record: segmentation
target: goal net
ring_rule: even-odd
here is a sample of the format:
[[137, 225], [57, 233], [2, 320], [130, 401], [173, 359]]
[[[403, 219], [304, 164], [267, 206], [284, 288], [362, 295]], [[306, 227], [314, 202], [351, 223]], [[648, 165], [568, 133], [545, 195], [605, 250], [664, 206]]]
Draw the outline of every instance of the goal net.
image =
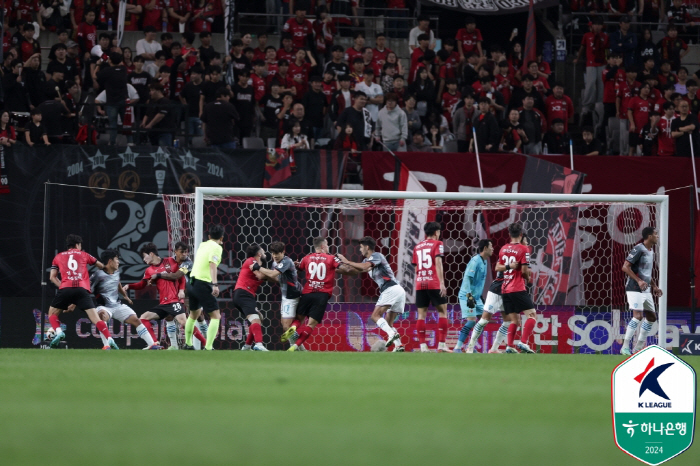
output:
[[[407, 306], [395, 324], [408, 351], [417, 348], [415, 293], [415, 276], [426, 273], [412, 265], [413, 247], [424, 238], [423, 225], [430, 220], [440, 222], [445, 249], [444, 268], [450, 326], [446, 343], [452, 348], [464, 322], [457, 297], [468, 261], [475, 253], [479, 239], [492, 239], [495, 251], [489, 262], [486, 293], [500, 248], [509, 241], [507, 227], [514, 222], [521, 222], [530, 241], [532, 280], [530, 288], [539, 316], [529, 344], [541, 353], [618, 353], [630, 314], [626, 301], [624, 263], [627, 252], [641, 240], [642, 229], [648, 226], [658, 229], [661, 239], [655, 250], [654, 279], [663, 290], [666, 282], [667, 196], [447, 193], [241, 189], [235, 188], [197, 188], [196, 194], [164, 196], [170, 247], [180, 240], [190, 245], [190, 252], [205, 238], [208, 225], [221, 223], [226, 227], [223, 259], [219, 269], [220, 305], [224, 314], [218, 347], [236, 349], [244, 343], [248, 325], [231, 304], [233, 291], [247, 244], [258, 243], [265, 249], [273, 240], [286, 243], [286, 255], [298, 261], [311, 252], [313, 237], [327, 237], [331, 253], [342, 253], [351, 261], [362, 262], [358, 240], [367, 235], [377, 240], [377, 250], [385, 255], [407, 293]], [[311, 351], [368, 351], [382, 336], [370, 316], [380, 291], [367, 275], [353, 277], [339, 276], [325, 318], [306, 345]], [[264, 283], [256, 296], [264, 321], [265, 342], [269, 349], [285, 349], [279, 340], [281, 334], [279, 285]], [[503, 317], [496, 313], [478, 341], [476, 351], [487, 352]], [[660, 318], [648, 336], [648, 344], [658, 343], [659, 328], [665, 335], [666, 298], [655, 298]], [[437, 347], [437, 313], [431, 306], [426, 321], [428, 347]]]

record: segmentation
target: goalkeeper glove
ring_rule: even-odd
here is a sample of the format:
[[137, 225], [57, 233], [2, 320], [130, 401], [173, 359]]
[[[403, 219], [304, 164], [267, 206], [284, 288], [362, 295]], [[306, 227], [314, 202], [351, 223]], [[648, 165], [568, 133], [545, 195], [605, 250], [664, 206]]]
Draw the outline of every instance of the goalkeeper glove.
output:
[[467, 297], [467, 307], [471, 309], [474, 309], [476, 306], [476, 302], [474, 298], [471, 294], [468, 294]]

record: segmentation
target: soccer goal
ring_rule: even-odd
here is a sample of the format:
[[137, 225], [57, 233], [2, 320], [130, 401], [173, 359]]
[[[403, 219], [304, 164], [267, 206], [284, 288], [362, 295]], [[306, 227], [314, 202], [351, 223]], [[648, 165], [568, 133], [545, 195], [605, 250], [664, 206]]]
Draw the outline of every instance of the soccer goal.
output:
[[[440, 222], [445, 249], [444, 266], [450, 324], [447, 343], [452, 348], [463, 322], [457, 297], [466, 265], [475, 252], [479, 239], [492, 239], [496, 253], [508, 240], [507, 225], [521, 221], [530, 242], [533, 277], [530, 290], [537, 306], [538, 320], [529, 344], [544, 353], [618, 353], [631, 312], [626, 305], [625, 274], [621, 270], [629, 250], [640, 241], [643, 228], [650, 226], [658, 230], [660, 238], [655, 251], [654, 278], [660, 289], [666, 290], [668, 219], [668, 195], [603, 195], [458, 193], [304, 190], [198, 187], [193, 195], [164, 196], [170, 245], [183, 240], [195, 252], [210, 224], [221, 223], [227, 228], [220, 274], [222, 319], [221, 348], [239, 348], [248, 326], [229, 302], [247, 244], [258, 243], [264, 248], [275, 240], [286, 243], [286, 254], [296, 261], [311, 252], [313, 237], [327, 237], [331, 253], [341, 253], [353, 261], [362, 261], [357, 240], [366, 235], [376, 239], [378, 251], [386, 256], [407, 294], [407, 309], [396, 323], [408, 351], [417, 346], [415, 331], [415, 277], [422, 272], [411, 265], [413, 248], [424, 237], [423, 226], [428, 221]], [[368, 351], [381, 336], [370, 316], [379, 291], [367, 276], [339, 277], [324, 322], [309, 342], [311, 351]], [[280, 350], [279, 286], [265, 283], [257, 296], [264, 322], [266, 345]], [[655, 299], [659, 319], [648, 336], [648, 344], [660, 342], [658, 336], [666, 334], [666, 295]], [[502, 319], [497, 313], [478, 341], [476, 351], [487, 352]], [[426, 323], [429, 347], [437, 346], [437, 315], [431, 307]], [[497, 256], [490, 258], [487, 289]]]

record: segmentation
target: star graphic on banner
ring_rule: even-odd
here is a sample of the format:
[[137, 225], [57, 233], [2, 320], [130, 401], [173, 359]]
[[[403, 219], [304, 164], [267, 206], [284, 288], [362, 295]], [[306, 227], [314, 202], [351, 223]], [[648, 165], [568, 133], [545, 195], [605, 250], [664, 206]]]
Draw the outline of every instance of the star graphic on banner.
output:
[[109, 155], [103, 155], [100, 151], [98, 149], [93, 157], [88, 157], [92, 164], [92, 168], [95, 169], [101, 167], [106, 169], [106, 160], [108, 159]]
[[169, 154], [164, 151], [161, 147], [158, 147], [157, 151], [152, 153], [150, 153], [150, 155], [154, 160], [154, 167], [159, 166], [157, 165], [162, 165], [167, 167], [167, 159], [169, 158]]
[[132, 152], [131, 148], [127, 146], [126, 150], [122, 153], [118, 154], [118, 155], [122, 160], [122, 167], [124, 167], [128, 165], [136, 166], [135, 162], [135, 158], [140, 154], [134, 153]]
[[178, 156], [181, 160], [183, 164], [183, 169], [192, 168], [190, 169], [196, 170], [196, 165], [199, 160], [199, 158], [194, 157], [189, 150], [183, 155]]

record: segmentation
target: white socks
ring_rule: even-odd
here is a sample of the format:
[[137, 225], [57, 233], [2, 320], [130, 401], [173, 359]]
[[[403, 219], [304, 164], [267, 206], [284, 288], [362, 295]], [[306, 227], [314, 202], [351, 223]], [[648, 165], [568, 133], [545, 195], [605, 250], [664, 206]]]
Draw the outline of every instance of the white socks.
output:
[[632, 339], [637, 328], [640, 322], [641, 321], [635, 318], [632, 318], [628, 323], [624, 339], [624, 346], [629, 348], [629, 344]]
[[492, 346], [491, 351], [496, 351], [503, 342], [507, 339], [507, 335], [508, 329], [510, 322], [506, 322], [504, 321], [499, 328], [495, 338]]
[[645, 347], [646, 344], [647, 336], [651, 330], [653, 324], [646, 319], [643, 319], [641, 329], [639, 333], [638, 340], [636, 345], [635, 350], [636, 351], [640, 350]]
[[[394, 346], [397, 347], [402, 346], [401, 339], [402, 338], [398, 338], [398, 339], [394, 341]], [[398, 330], [393, 327], [392, 326], [392, 330], [398, 334]]]
[[150, 335], [150, 334], [147, 329], [143, 324], [140, 324], [140, 325], [136, 327], [137, 334], [138, 334], [140, 338], [144, 340], [147, 346], [148, 347], [153, 346], [155, 343]]
[[390, 339], [394, 336], [395, 332], [395, 330], [390, 326], [386, 320], [382, 317], [376, 321], [377, 326], [383, 330], [388, 336], [389, 340]]
[[103, 346], [109, 346], [109, 340], [100, 332], [98, 332], [103, 343]]
[[483, 332], [484, 327], [488, 324], [488, 320], [481, 318], [477, 323], [473, 329], [470, 338], [468, 345], [469, 347], [474, 348], [477, 340]]
[[208, 330], [208, 324], [206, 320], [205, 320], [201, 322], [197, 321], [197, 324], [201, 333], [206, 337]]
[[179, 347], [177, 339], [177, 327], [176, 323], [174, 321], [170, 322], [167, 322], [166, 326], [167, 334], [169, 338], [171, 345], [172, 346], [179, 349]]

